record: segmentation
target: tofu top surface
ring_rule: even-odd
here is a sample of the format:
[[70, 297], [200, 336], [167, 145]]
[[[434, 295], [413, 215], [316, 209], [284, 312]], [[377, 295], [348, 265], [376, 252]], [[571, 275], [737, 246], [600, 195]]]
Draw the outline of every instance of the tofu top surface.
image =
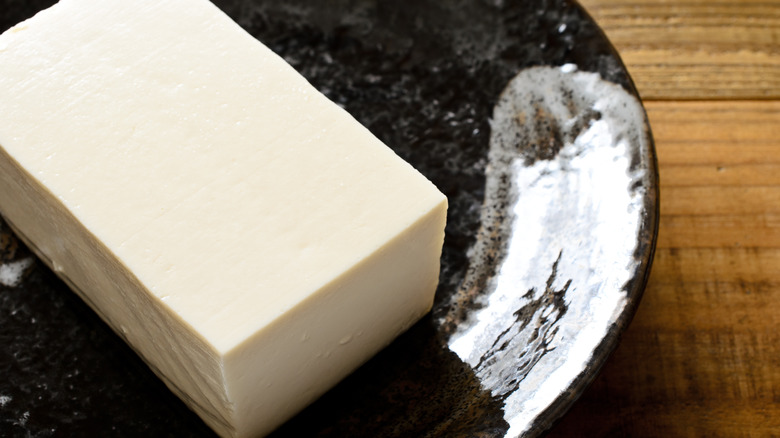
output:
[[185, 0], [64, 0], [0, 36], [0, 146], [70, 210], [135, 275], [144, 286], [222, 352], [228, 351], [326, 284], [332, 282], [446, 199], [433, 185], [342, 110], [319, 93], [289, 65], [242, 29], [209, 2]]

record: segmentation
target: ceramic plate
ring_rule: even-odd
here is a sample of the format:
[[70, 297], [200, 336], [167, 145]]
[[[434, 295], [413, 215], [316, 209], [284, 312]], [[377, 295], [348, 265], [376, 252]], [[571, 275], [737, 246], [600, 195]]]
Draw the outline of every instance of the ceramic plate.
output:
[[[657, 227], [658, 201], [655, 155], [645, 113], [622, 63], [595, 23], [574, 2], [559, 0], [497, 0], [409, 1], [223, 0], [218, 5], [305, 75], [315, 86], [348, 111], [430, 179], [449, 197], [450, 206], [440, 281], [433, 311], [386, 349], [274, 434], [278, 436], [491, 436], [535, 436], [548, 429], [594, 378], [636, 310], [650, 269]], [[0, 222], [0, 436], [209, 436], [213, 433], [162, 384], [133, 352], [17, 240], [5, 224]], [[3, 30], [46, 6], [46, 2], [5, 0], [0, 11]]]

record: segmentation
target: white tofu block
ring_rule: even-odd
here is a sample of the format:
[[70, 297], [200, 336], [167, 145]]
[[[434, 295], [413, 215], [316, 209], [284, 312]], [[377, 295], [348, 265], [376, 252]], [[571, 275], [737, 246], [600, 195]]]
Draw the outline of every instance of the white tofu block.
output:
[[333, 386], [429, 311], [437, 283], [447, 200], [434, 186], [285, 63], [206, 0], [64, 0], [0, 36], [0, 212], [46, 262], [136, 350], [169, 387], [222, 436], [251, 436], [268, 433]]

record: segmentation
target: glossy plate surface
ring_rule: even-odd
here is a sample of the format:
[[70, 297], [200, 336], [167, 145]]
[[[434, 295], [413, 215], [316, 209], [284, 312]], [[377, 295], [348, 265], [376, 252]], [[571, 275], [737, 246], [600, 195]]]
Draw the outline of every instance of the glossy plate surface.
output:
[[[595, 376], [632, 317], [644, 289], [654, 250], [658, 211], [657, 174], [652, 140], [643, 109], [623, 65], [595, 23], [574, 3], [567, 1], [463, 0], [443, 3], [426, 0], [404, 2], [287, 0], [270, 1], [228, 0], [215, 2], [254, 35], [284, 57], [326, 95], [344, 107], [401, 156], [426, 175], [449, 197], [450, 205], [440, 284], [432, 313], [325, 396], [277, 431], [275, 436], [536, 436], [548, 428], [573, 402]], [[210, 436], [212, 432], [161, 383], [131, 350], [21, 244], [4, 223], [0, 222], [0, 376], [0, 436]], [[51, 2], [0, 1], [2, 31]]]

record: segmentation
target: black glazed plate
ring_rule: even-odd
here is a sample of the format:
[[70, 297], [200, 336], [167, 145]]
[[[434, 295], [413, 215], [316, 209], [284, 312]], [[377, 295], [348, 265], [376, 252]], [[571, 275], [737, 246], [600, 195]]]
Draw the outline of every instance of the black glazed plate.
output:
[[[325, 396], [279, 429], [274, 436], [535, 436], [547, 430], [591, 382], [632, 317], [644, 288], [654, 252], [658, 210], [657, 173], [651, 136], [640, 101], [621, 61], [595, 23], [574, 2], [561, 0], [381, 1], [227, 0], [215, 2], [237, 22], [287, 60], [325, 94], [344, 107], [400, 155], [429, 177], [450, 199], [440, 285], [432, 313]], [[6, 224], [0, 221], [0, 424], [1, 436], [212, 436], [211, 432], [97, 316], [19, 243]], [[6, 0], [0, 4], [0, 31], [7, 28], [53, 2]], [[9, 274], [13, 267], [25, 271], [18, 284]]]

